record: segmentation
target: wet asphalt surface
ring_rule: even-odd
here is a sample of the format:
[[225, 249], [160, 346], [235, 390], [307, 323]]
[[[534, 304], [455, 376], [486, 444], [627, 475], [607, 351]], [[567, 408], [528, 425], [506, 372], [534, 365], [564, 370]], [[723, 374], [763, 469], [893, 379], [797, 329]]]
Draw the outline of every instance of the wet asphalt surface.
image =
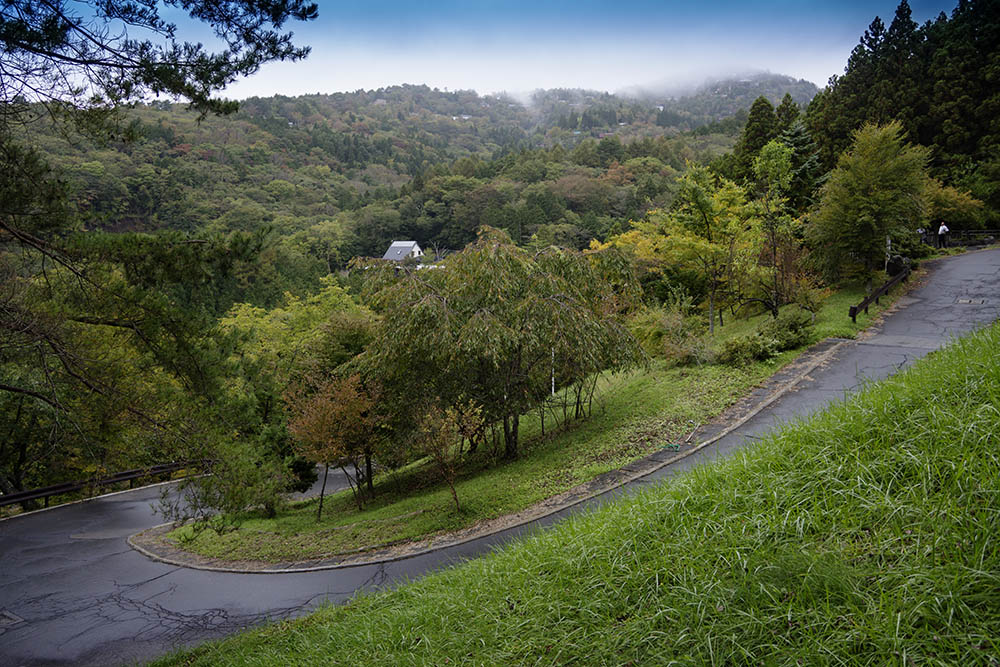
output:
[[[391, 563], [296, 574], [234, 574], [188, 569], [151, 561], [126, 545], [127, 536], [162, 522], [153, 510], [160, 488], [141, 489], [0, 522], [0, 665], [120, 665], [146, 661], [175, 649], [230, 634], [264, 622], [301, 615], [323, 602], [340, 603], [360, 591], [390, 586], [468, 558], [484, 554], [511, 539], [718, 457], [759, 438], [779, 423], [807, 415], [832, 401], [841, 399], [868, 383], [888, 376], [958, 336], [1000, 318], [1000, 250], [988, 250], [936, 261], [925, 284], [901, 299], [899, 310], [887, 317], [880, 331], [866, 340], [849, 342], [797, 387], [722, 440], [639, 481], [539, 521], [439, 551]], [[331, 471], [331, 485], [343, 486], [341, 474]]]

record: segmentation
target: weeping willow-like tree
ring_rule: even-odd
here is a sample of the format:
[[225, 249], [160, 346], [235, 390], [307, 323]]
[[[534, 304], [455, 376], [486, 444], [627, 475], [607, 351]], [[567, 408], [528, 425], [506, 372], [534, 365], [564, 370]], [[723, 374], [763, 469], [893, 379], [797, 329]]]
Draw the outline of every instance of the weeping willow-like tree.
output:
[[365, 355], [365, 365], [387, 391], [384, 399], [398, 406], [396, 430], [415, 424], [430, 399], [443, 406], [477, 405], [486, 423], [502, 424], [506, 457], [518, 456], [519, 417], [541, 402], [556, 387], [567, 387], [601, 371], [623, 369], [640, 362], [642, 353], [620, 318], [637, 296], [629, 263], [614, 250], [591, 254], [552, 247], [534, 253], [516, 246], [505, 232], [483, 226], [476, 242], [438, 266], [402, 271], [390, 263], [368, 266], [373, 304], [383, 314], [373, 341]]

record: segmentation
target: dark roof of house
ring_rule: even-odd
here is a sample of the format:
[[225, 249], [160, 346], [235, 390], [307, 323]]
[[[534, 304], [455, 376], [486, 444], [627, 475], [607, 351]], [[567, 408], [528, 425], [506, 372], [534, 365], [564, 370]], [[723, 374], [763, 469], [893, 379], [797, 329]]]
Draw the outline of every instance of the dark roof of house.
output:
[[413, 241], [394, 241], [387, 250], [382, 259], [401, 261], [405, 259], [415, 252], [420, 252], [420, 248], [417, 242]]

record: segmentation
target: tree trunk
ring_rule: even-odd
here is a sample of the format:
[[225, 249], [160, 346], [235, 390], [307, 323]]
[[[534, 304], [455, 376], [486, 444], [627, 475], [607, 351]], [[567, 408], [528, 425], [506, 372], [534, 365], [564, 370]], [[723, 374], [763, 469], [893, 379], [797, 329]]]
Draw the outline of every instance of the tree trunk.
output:
[[510, 421], [508, 415], [503, 415], [503, 430], [505, 449], [505, 455], [507, 458], [511, 458], [511, 444]]
[[329, 469], [329, 463], [325, 463], [325, 468], [318, 508], [317, 515], [317, 522], [321, 521], [321, 515], [325, 493]]
[[710, 334], [714, 334], [714, 293], [710, 292], [709, 295], [709, 316], [710, 330]]
[[352, 463], [355, 472], [354, 479], [354, 485], [356, 489], [355, 496], [359, 511], [363, 511], [363, 502], [361, 485], [363, 473], [359, 467], [359, 463], [357, 459], [353, 459]]
[[519, 440], [519, 422], [520, 416], [515, 414], [512, 418], [513, 449], [513, 455], [516, 459]]
[[354, 466], [355, 470], [355, 477], [352, 477], [343, 464], [341, 464], [340, 468], [348, 480], [349, 486], [351, 489], [359, 511], [363, 510], [363, 506], [360, 494], [361, 491], [358, 482], [357, 476], [359, 473], [356, 463]]
[[[25, 470], [28, 465], [28, 445], [27, 441], [18, 441], [15, 446], [17, 450], [17, 457], [13, 465], [12, 474], [6, 478], [7, 482], [16, 491], [25, 491]], [[35, 510], [39, 508], [39, 504], [37, 500], [27, 500], [20, 503], [22, 510], [26, 512]], [[38, 420], [32, 419], [29, 423], [29, 429], [34, 427]], [[45, 500], [45, 506], [48, 506], [48, 497]]]
[[515, 459], [517, 456], [519, 415], [505, 415], [503, 419], [505, 448], [505, 457], [509, 459]]
[[598, 380], [600, 376], [600, 373], [596, 373], [592, 384], [589, 392], [588, 401], [587, 415], [588, 417], [592, 416], [592, 405], [593, 397], [596, 391], [596, 387]]
[[367, 486], [370, 496], [370, 497], [374, 497], [372, 465], [372, 453], [370, 448], [366, 448], [364, 452], [365, 462], [365, 471]]

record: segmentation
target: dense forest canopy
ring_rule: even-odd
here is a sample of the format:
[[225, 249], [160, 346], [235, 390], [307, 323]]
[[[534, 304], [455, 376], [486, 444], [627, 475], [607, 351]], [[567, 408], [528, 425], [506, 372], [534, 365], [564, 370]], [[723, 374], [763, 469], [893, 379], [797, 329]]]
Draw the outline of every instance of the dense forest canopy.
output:
[[810, 103], [807, 116], [808, 126], [819, 148], [821, 160], [828, 170], [851, 141], [851, 133], [867, 121], [882, 124], [895, 120], [901, 123], [909, 141], [931, 148], [932, 173], [968, 190], [990, 205], [992, 221], [1000, 208], [1000, 124], [1000, 86], [996, 77], [1000, 63], [1000, 3], [995, 0], [960, 0], [950, 17], [943, 12], [933, 20], [917, 26], [907, 0], [902, 0], [888, 26], [876, 16], [852, 52], [843, 75], [832, 77], [827, 87]]
[[[459, 250], [472, 240], [481, 223], [505, 229], [519, 242], [584, 247], [653, 207], [670, 204], [673, 180], [689, 161], [709, 161], [730, 149], [742, 123], [734, 116], [750, 90], [779, 97], [790, 86], [807, 95], [799, 81], [764, 74], [756, 78], [717, 83], [721, 89], [743, 91], [705, 110], [706, 91], [674, 100], [641, 100], [579, 90], [536, 91], [528, 105], [506, 95], [481, 96], [471, 91], [447, 92], [414, 85], [338, 94], [247, 99], [235, 115], [200, 118], [174, 103], [142, 104], [127, 115], [136, 139], [107, 143], [67, 139], [43, 125], [33, 126], [31, 138], [64, 173], [76, 209], [90, 230], [226, 235], [232, 231], [268, 234], [259, 265], [240, 264], [242, 288], [219, 295], [219, 302], [250, 301], [264, 305], [277, 303], [286, 291], [304, 294], [314, 290], [320, 276], [344, 267], [352, 256], [380, 256], [394, 239], [409, 238], [440, 252]], [[665, 104], [685, 117], [680, 123], [663, 125]]]
[[[309, 49], [293, 45], [286, 21], [315, 19], [317, 6], [300, 0], [209, 2], [197, 0], [175, 3], [222, 41], [219, 53], [187, 40], [160, 13], [161, 5], [110, 0], [91, 3], [5, 1], [0, 6], [0, 416], [5, 434], [0, 442], [0, 493], [59, 479], [174, 456], [179, 443], [215, 422], [225, 431], [241, 420], [240, 410], [221, 409], [225, 358], [235, 339], [215, 335], [213, 305], [204, 301], [199, 289], [232, 280], [234, 264], [251, 259], [259, 250], [261, 237], [252, 233], [211, 239], [189, 239], [176, 232], [157, 236], [100, 234], [88, 230], [87, 207], [67, 185], [65, 173], [53, 166], [55, 156], [35, 133], [45, 124], [49, 132], [101, 142], [129, 135], [121, 126], [123, 106], [161, 93], [185, 100], [200, 113], [233, 111], [234, 105], [216, 94], [234, 79], [253, 73], [265, 62], [302, 59]], [[113, 191], [103, 207], [114, 208]]]

